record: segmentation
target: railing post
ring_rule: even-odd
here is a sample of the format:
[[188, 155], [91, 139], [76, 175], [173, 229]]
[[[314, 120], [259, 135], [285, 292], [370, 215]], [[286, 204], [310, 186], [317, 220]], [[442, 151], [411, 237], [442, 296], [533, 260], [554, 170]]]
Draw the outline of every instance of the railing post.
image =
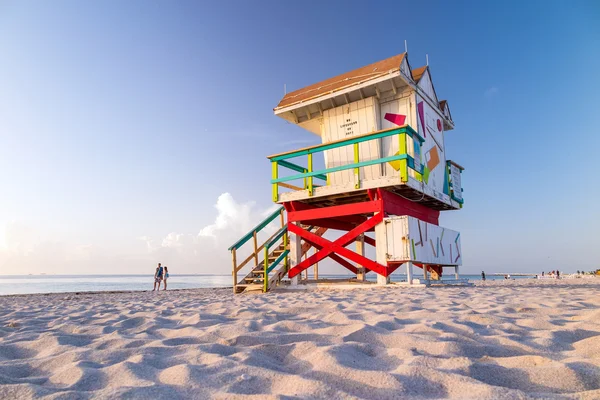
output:
[[[401, 180], [403, 182], [408, 182], [408, 163], [407, 159], [399, 160], [400, 169], [399, 167]], [[405, 131], [399, 134], [399, 155], [405, 154], [406, 155], [408, 154], [407, 149], [407, 136]]]
[[[284, 246], [283, 250], [285, 251], [287, 250], [288, 242], [288, 234], [286, 231], [283, 236], [283, 242]], [[288, 268], [288, 257], [290, 256], [286, 256], [283, 261], [284, 263], [284, 267], [287, 274]]]
[[[312, 153], [307, 154], [307, 161], [308, 171], [309, 173], [313, 172], [313, 162]], [[309, 176], [308, 179], [308, 190], [309, 196], [313, 196], [313, 176]]]
[[[355, 189], [359, 189], [360, 187], [360, 168], [358, 167], [354, 169], [355, 181]], [[355, 164], [360, 162], [359, 159], [359, 143], [354, 143], [354, 162]]]
[[268, 247], [266, 244], [264, 252], [264, 277], [263, 292], [267, 293], [268, 289]]
[[255, 261], [255, 267], [258, 266], [258, 250], [257, 237], [257, 233], [255, 230], [253, 233], [254, 255]]
[[232, 274], [233, 278], [233, 290], [234, 294], [236, 293], [237, 285], [237, 265], [236, 254], [236, 250], [234, 247], [232, 250], [232, 256], [233, 270]]
[[[276, 161], [272, 161], [272, 179], [274, 180], [278, 179], [278, 162]], [[278, 183], [273, 183], [272, 186], [272, 197], [274, 202], [278, 202]]]

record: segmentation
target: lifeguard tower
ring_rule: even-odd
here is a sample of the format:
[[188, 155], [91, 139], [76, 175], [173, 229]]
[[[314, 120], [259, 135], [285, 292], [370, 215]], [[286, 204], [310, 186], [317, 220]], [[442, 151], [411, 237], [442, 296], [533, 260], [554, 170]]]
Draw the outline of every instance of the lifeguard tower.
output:
[[[319, 136], [322, 144], [268, 156], [272, 166], [272, 200], [283, 206], [229, 248], [233, 259], [233, 281], [235, 293], [253, 290], [267, 291], [283, 282], [297, 285], [308, 281], [308, 268], [315, 270], [311, 282], [318, 281], [318, 262], [328, 257], [353, 274], [352, 282], [366, 282], [366, 274], [376, 274], [378, 284], [389, 284], [391, 274], [403, 265], [406, 269], [406, 279], [398, 283], [407, 285], [440, 283], [445, 268], [452, 268], [455, 280], [443, 280], [448, 283], [462, 282], [459, 278], [459, 267], [462, 263], [460, 233], [438, 226], [440, 211], [461, 209], [463, 205], [461, 178], [463, 168], [446, 155], [444, 133], [455, 128], [448, 102], [437, 97], [429, 67], [411, 68], [407, 52], [392, 57], [286, 94], [274, 109], [274, 114]], [[279, 226], [262, 245], [258, 246], [260, 232], [277, 221]], [[240, 247], [252, 242], [251, 254], [239, 261]], [[365, 245], [375, 247], [375, 259], [366, 256]], [[330, 240], [323, 237], [326, 232], [338, 232], [338, 239]], [[415, 266], [421, 269], [418, 280], [412, 273]], [[356, 242], [356, 251], [346, 248]]]

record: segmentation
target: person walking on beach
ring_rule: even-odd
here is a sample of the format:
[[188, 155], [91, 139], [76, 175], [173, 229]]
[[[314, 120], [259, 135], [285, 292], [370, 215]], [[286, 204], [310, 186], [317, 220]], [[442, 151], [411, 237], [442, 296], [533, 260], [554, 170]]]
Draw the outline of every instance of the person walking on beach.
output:
[[163, 278], [163, 268], [160, 263], [159, 262], [155, 272], [154, 279], [154, 286], [153, 291], [158, 290], [160, 290], [160, 284]]
[[483, 270], [481, 274], [482, 280], [483, 281], [487, 280], [486, 279], [485, 273]]
[[167, 290], [167, 278], [169, 278], [169, 275], [167, 266], [164, 266], [164, 275], [163, 279], [164, 283], [164, 289], [162, 290]]

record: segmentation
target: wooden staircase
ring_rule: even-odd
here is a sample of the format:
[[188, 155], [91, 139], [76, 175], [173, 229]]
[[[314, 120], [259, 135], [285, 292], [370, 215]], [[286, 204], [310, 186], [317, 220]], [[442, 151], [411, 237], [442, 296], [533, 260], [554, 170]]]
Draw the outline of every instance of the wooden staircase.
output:
[[[278, 285], [288, 272], [289, 266], [289, 246], [287, 234], [287, 226], [284, 219], [284, 208], [278, 210], [229, 248], [232, 253], [233, 267], [233, 293], [260, 292], [266, 292]], [[281, 226], [278, 231], [259, 246], [256, 238], [258, 233], [279, 215], [281, 216]], [[236, 253], [239, 248], [253, 238], [254, 250], [245, 260], [238, 264], [236, 258]], [[244, 278], [238, 281], [237, 274], [248, 264], [254, 261], [254, 266]], [[321, 237], [326, 232], [328, 228], [310, 227], [303, 227]], [[302, 257], [306, 254], [312, 246], [305, 242], [302, 247]], [[260, 253], [263, 253], [261, 258]]]
[[[263, 292], [265, 287], [265, 278], [264, 259], [256, 266], [237, 284], [235, 293], [250, 292]], [[286, 249], [283, 242], [270, 253], [267, 259], [269, 265], [273, 263], [282, 254], [287, 250], [289, 250], [289, 244]], [[272, 276], [269, 281], [273, 280]], [[267, 287], [271, 287], [270, 283]], [[282, 275], [285, 275], [286, 270]], [[277, 283], [281, 280], [279, 279], [276, 283]], [[283, 265], [287, 265], [287, 261], [286, 263]]]

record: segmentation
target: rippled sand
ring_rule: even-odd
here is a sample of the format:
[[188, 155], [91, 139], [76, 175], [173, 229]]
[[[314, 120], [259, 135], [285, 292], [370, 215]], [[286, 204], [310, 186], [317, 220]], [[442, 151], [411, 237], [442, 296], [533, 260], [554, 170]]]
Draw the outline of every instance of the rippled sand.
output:
[[230, 290], [220, 289], [106, 294], [32, 295], [0, 298], [0, 398], [60, 398], [71, 399], [104, 398], [174, 399], [181, 398], [313, 398], [334, 399], [361, 398], [376, 399], [399, 398], [519, 399], [528, 398], [600, 399], [600, 279], [584, 280], [490, 282], [473, 287], [427, 288], [378, 287], [356, 290], [324, 290], [232, 296]]

